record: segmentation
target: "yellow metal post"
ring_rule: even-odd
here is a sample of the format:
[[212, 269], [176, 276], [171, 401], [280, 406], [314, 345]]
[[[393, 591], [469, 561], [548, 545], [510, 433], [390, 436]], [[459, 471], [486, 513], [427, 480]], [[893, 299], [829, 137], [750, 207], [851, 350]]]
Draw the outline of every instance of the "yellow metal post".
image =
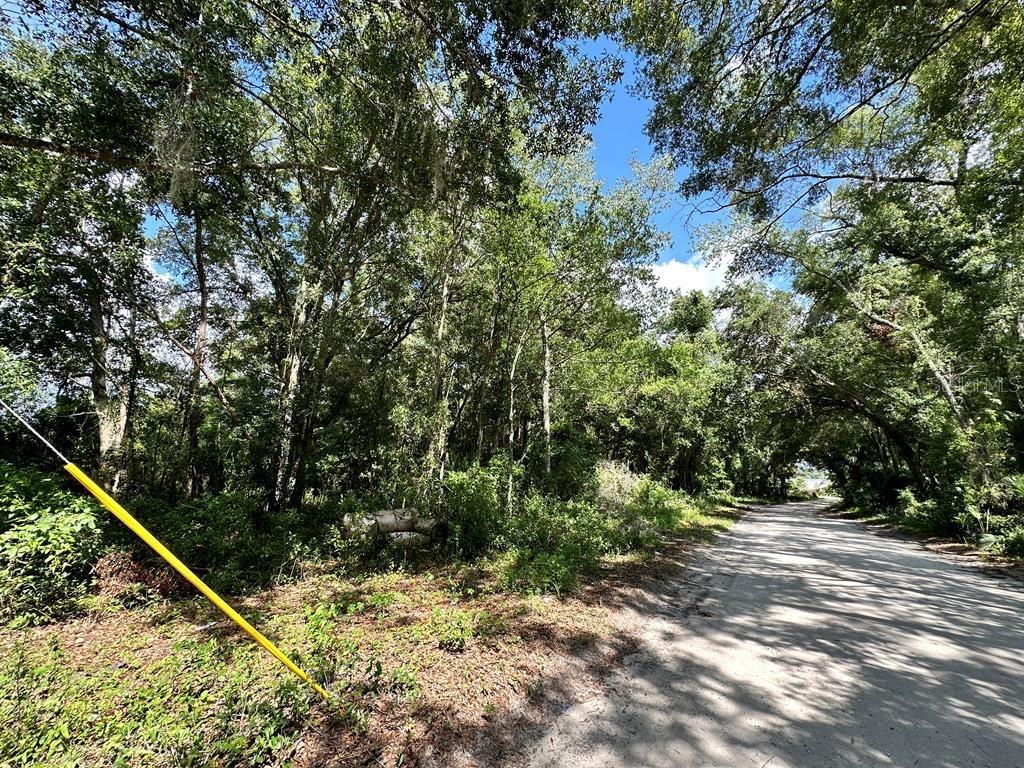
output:
[[73, 463], [69, 462], [63, 467], [79, 482], [107, 509], [138, 536], [222, 612], [267, 651], [298, 677], [309, 685], [326, 700], [330, 700], [330, 694], [287, 657], [279, 648], [251, 625], [170, 551], [126, 510], [87, 475]]

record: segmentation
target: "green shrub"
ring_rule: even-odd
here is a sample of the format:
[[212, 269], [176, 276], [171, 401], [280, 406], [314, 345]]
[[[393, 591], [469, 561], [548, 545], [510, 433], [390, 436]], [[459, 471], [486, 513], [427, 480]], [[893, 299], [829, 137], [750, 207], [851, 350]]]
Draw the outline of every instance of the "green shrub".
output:
[[561, 594], [575, 586], [584, 565], [567, 552], [545, 553], [531, 553], [522, 549], [512, 549], [504, 559], [500, 583], [505, 587], [522, 591]]
[[544, 440], [537, 440], [531, 444], [527, 458], [528, 473], [534, 487], [546, 495], [555, 496], [564, 500], [593, 496], [595, 484], [595, 473], [601, 454], [601, 444], [595, 437], [587, 432], [565, 424], [554, 426], [551, 439], [551, 471], [546, 472]]
[[292, 554], [298, 542], [293, 527], [285, 517], [278, 519], [272, 529], [258, 534], [254, 524], [261, 514], [260, 499], [240, 493], [223, 493], [204, 497], [175, 506], [153, 499], [137, 499], [130, 505], [137, 516], [173, 552], [191, 568], [209, 571], [204, 577], [214, 588], [232, 591], [267, 582], [292, 560]]
[[933, 499], [919, 501], [908, 487], [898, 492], [898, 513], [903, 524], [909, 527], [924, 531], [938, 531], [947, 527], [949, 521], [942, 513], [939, 503]]
[[[636, 474], [623, 465], [604, 461], [597, 469], [597, 490], [595, 496], [597, 506], [604, 513], [620, 521], [620, 544], [629, 549], [634, 549], [649, 545], [660, 531], [677, 530], [694, 515], [699, 513], [698, 507], [693, 498], [683, 492], [670, 489], [664, 483], [645, 474]], [[713, 497], [705, 500], [706, 504], [730, 504], [734, 500], [727, 493], [719, 492]]]
[[627, 508], [628, 515], [664, 529], [675, 527], [681, 518], [691, 507], [688, 497], [683, 493], [669, 489], [663, 483], [644, 476], [635, 488]]
[[421, 687], [413, 671], [405, 665], [400, 665], [392, 671], [386, 686], [390, 692], [399, 695], [408, 702], [414, 701], [420, 697], [421, 693]]
[[787, 482], [787, 499], [795, 501], [805, 501], [819, 497], [817, 493], [809, 490], [805, 478], [801, 477], [792, 477]]
[[1015, 515], [991, 515], [988, 520], [988, 533], [997, 536], [1005, 536], [1018, 526], [1022, 522], [1020, 517]]
[[491, 458], [487, 465], [486, 470], [495, 478], [499, 492], [499, 498], [501, 502], [501, 510], [503, 514], [510, 516], [514, 511], [506, 508], [507, 483], [510, 473], [512, 480], [512, 491], [513, 507], [516, 506], [523, 492], [526, 476], [525, 470], [522, 464], [516, 461], [511, 461], [511, 470], [509, 456], [504, 453], [498, 453]]
[[601, 554], [615, 550], [618, 545], [618, 522], [603, 514], [594, 504], [583, 501], [565, 501], [533, 493], [527, 496], [518, 512], [513, 517], [510, 524], [509, 538], [514, 545], [538, 552], [573, 551], [582, 559], [591, 561]]
[[632, 472], [628, 467], [623, 464], [612, 461], [601, 461], [597, 467], [595, 473], [596, 480], [594, 496], [596, 504], [601, 511], [609, 515], [621, 515], [631, 501], [638, 485], [646, 476]]
[[645, 475], [634, 475], [635, 481], [632, 485], [626, 504], [618, 513], [618, 545], [621, 550], [639, 550], [653, 546], [667, 532], [678, 533], [707, 540], [713, 538], [714, 534], [728, 527], [726, 519], [715, 513], [719, 507], [733, 504], [735, 500], [723, 490], [697, 500], [684, 492], [670, 489], [662, 482]]
[[704, 494], [702, 497], [705, 502], [712, 506], [734, 506], [737, 502], [737, 497], [732, 493], [731, 489], [723, 488], [722, 489]]
[[[346, 516], [361, 518], [368, 509], [361, 499], [351, 492], [337, 494], [318, 494], [308, 493], [302, 503], [301, 514], [292, 521], [300, 527], [305, 539], [309, 539], [312, 544], [321, 544], [324, 530], [339, 525]], [[325, 554], [330, 555], [330, 547], [327, 545]]]
[[1017, 474], [1005, 477], [1001, 484], [1006, 501], [1006, 507], [1009, 509], [1015, 509], [1020, 513], [1024, 514], [1024, 474]]
[[1001, 544], [1002, 553], [1008, 556], [1018, 558], [1024, 558], [1024, 524], [1009, 531], [1002, 537]]
[[87, 593], [91, 580], [91, 568], [99, 554], [101, 537], [100, 526], [104, 513], [90, 498], [62, 490], [54, 477], [34, 471], [16, 469], [8, 464], [0, 464], [0, 622], [26, 624], [56, 619], [72, 610], [76, 601]]
[[593, 501], [567, 501], [535, 492], [529, 493], [511, 517], [504, 541], [506, 553], [501, 562], [501, 580], [505, 586], [528, 591], [561, 592], [573, 587], [581, 574], [594, 569], [602, 556], [649, 548], [665, 530], [710, 536], [725, 525], [722, 520], [705, 514], [689, 496], [645, 475], [636, 474], [621, 464], [603, 462], [597, 467], [591, 487]]
[[475, 467], [465, 472], [451, 472], [444, 478], [447, 489], [442, 516], [447, 528], [446, 538], [449, 549], [460, 556], [471, 557], [480, 554], [492, 546], [501, 529], [501, 520], [497, 481], [493, 473], [481, 467]]
[[474, 614], [458, 608], [443, 609], [435, 607], [423, 632], [428, 636], [437, 640], [438, 648], [452, 652], [460, 652], [464, 650], [469, 640], [473, 637], [475, 620]]
[[504, 563], [503, 584], [520, 589], [561, 592], [574, 585], [580, 573], [594, 569], [600, 556], [618, 550], [622, 542], [619, 521], [603, 513], [592, 503], [577, 501], [565, 501], [532, 493], [525, 500], [511, 520], [507, 535], [509, 553]]

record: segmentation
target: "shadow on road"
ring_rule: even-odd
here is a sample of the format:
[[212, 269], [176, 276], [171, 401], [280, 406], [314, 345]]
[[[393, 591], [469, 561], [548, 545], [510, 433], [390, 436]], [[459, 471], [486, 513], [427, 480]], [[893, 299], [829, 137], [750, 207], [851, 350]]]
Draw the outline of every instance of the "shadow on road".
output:
[[755, 508], [720, 544], [699, 557], [685, 577], [662, 598], [637, 607], [639, 621], [648, 622], [645, 647], [612, 682], [613, 693], [570, 709], [537, 747], [535, 765], [588, 766], [926, 766], [930, 768], [1019, 767], [1024, 763], [1024, 595], [1014, 584], [993, 580], [907, 542], [877, 537], [850, 522], [814, 514], [824, 505], [814, 502]]

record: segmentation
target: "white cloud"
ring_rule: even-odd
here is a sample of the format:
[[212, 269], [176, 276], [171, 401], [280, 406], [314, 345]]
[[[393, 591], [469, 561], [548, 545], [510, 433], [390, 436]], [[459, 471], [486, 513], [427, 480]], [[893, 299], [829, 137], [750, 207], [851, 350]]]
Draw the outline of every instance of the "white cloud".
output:
[[697, 290], [708, 292], [724, 284], [731, 259], [721, 258], [710, 264], [704, 259], [698, 258], [687, 262], [674, 259], [654, 265], [652, 269], [661, 287], [682, 292]]

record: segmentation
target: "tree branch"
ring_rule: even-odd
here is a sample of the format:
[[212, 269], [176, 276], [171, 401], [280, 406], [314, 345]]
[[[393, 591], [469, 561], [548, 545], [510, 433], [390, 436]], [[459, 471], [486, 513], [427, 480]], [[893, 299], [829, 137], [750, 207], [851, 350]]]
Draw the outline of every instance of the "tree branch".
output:
[[58, 155], [99, 162], [118, 168], [152, 172], [165, 172], [188, 170], [198, 173], [212, 175], [306, 171], [340, 175], [348, 174], [347, 170], [339, 166], [293, 161], [286, 161], [262, 163], [247, 161], [222, 165], [202, 164], [191, 166], [181, 166], [152, 159], [126, 156], [113, 151], [75, 143], [21, 136], [0, 131], [0, 147]]

